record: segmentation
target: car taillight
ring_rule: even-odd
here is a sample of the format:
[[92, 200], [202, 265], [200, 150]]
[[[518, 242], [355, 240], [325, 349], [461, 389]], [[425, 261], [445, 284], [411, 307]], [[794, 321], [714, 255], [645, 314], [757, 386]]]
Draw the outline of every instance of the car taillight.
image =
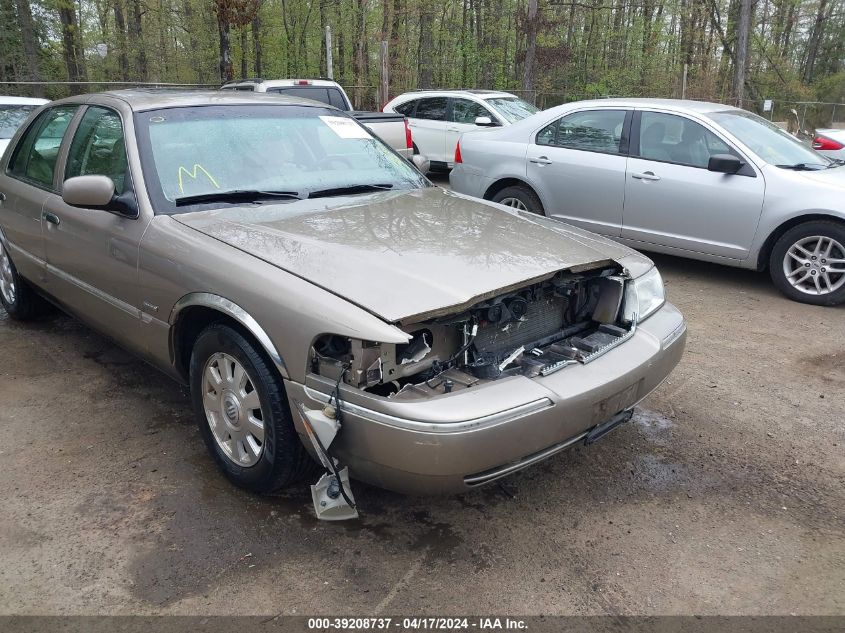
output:
[[313, 81], [309, 80], [301, 79], [299, 80], [295, 80], [295, 85], [299, 85], [302, 86], [307, 85], [311, 85]]
[[461, 151], [460, 148], [460, 143], [459, 141], [456, 145], [454, 159], [454, 163], [457, 164], [462, 163]]
[[413, 149], [413, 142], [411, 129], [408, 122], [407, 117], [404, 121], [405, 128], [406, 146], [409, 149]]
[[819, 135], [814, 138], [812, 146], [817, 150], [835, 151], [845, 148], [845, 144], [839, 142], [824, 136]]

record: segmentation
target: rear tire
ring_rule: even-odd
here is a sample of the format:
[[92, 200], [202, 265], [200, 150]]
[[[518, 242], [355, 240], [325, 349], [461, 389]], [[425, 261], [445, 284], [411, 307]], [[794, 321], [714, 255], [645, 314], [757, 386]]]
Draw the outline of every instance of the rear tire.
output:
[[813, 220], [798, 225], [790, 229], [779, 238], [772, 249], [769, 262], [770, 275], [776, 287], [786, 296], [795, 301], [816, 305], [833, 306], [845, 302], [845, 224], [827, 220]]
[[541, 202], [535, 192], [527, 186], [519, 185], [507, 187], [499, 191], [492, 197], [492, 201], [517, 209], [540, 215], [545, 215], [544, 210]]
[[235, 485], [257, 493], [269, 493], [296, 483], [315, 471], [313, 462], [301, 442], [293, 424], [283, 384], [278, 372], [250, 340], [228, 325], [216, 323], [202, 331], [193, 348], [190, 364], [190, 384], [192, 400], [200, 432], [217, 465]]
[[31, 320], [47, 311], [48, 305], [18, 273], [4, 242], [0, 241], [0, 301], [9, 316], [14, 320], [23, 321]]

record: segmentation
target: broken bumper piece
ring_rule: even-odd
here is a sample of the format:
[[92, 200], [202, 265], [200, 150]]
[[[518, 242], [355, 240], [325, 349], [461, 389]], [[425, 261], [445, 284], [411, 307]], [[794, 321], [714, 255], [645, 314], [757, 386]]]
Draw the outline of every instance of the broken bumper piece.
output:
[[[686, 325], [675, 307], [667, 303], [638, 326], [628, 340], [587, 364], [575, 364], [543, 377], [513, 376], [425, 400], [403, 402], [345, 389], [342, 405], [344, 426], [332, 444], [332, 453], [347, 467], [355, 478], [380, 487], [408, 494], [444, 494], [466, 491], [499, 477], [477, 477], [492, 472], [510, 474], [552, 455], [563, 448], [584, 440], [594, 428], [594, 438], [607, 430], [603, 423], [612, 425], [661, 383], [680, 361], [685, 343]], [[290, 400], [314, 409], [324, 407], [335, 384], [318, 376], [309, 376], [305, 386], [289, 380], [284, 383]], [[299, 423], [297, 428], [308, 446], [307, 431]]]

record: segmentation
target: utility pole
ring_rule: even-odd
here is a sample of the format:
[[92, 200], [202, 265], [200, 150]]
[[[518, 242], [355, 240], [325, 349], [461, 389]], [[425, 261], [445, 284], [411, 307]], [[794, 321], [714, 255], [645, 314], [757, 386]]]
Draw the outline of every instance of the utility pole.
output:
[[688, 74], [688, 65], [686, 62], [683, 67], [682, 89], [681, 94], [681, 99], [686, 99], [687, 80]]
[[380, 109], [389, 99], [389, 79], [388, 56], [388, 42], [383, 40], [380, 44], [380, 93], [379, 97]]
[[734, 63], [735, 63], [733, 82], [733, 95], [736, 107], [742, 107], [742, 103], [744, 98], [745, 80], [745, 73], [747, 61], [748, 44], [751, 16], [751, 8], [752, 0], [740, 0], [740, 10], [739, 21], [737, 27], [737, 34]]
[[325, 29], [326, 62], [327, 74], [328, 79], [333, 79], [332, 40], [331, 29], [330, 25], [326, 25]]

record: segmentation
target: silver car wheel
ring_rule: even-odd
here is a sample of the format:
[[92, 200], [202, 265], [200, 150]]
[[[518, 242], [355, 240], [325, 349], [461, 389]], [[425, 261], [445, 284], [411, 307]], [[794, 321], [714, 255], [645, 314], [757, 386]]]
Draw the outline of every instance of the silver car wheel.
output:
[[202, 380], [204, 408], [207, 422], [218, 445], [229, 460], [242, 467], [254, 466], [259, 460], [264, 450], [264, 416], [259, 396], [253, 380], [239, 361], [226, 353], [216, 353], [209, 358], [204, 367]]
[[783, 271], [788, 282], [796, 289], [806, 294], [815, 295], [825, 295], [835, 291], [845, 285], [845, 247], [835, 239], [825, 236], [808, 236], [794, 243], [786, 252], [783, 263]]
[[16, 285], [12, 268], [12, 264], [4, 245], [0, 241], [0, 292], [7, 304], [14, 304], [16, 297]]
[[514, 197], [506, 197], [499, 201], [499, 205], [500, 204], [521, 210], [528, 211], [527, 206], [520, 200]]

